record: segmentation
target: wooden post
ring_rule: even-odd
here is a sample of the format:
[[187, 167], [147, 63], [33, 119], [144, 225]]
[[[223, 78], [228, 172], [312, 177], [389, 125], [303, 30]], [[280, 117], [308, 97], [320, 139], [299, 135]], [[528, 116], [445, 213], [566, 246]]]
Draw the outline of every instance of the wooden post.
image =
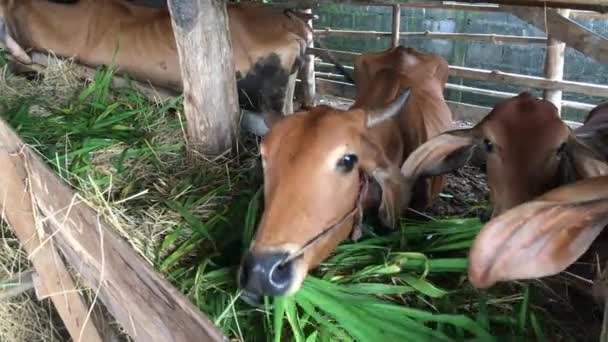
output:
[[[552, 32], [548, 29], [548, 36], [546, 48], [544, 75], [546, 79], [563, 80], [564, 63], [565, 57], [566, 44], [553, 37]], [[544, 99], [553, 103], [557, 108], [561, 116], [562, 102], [562, 90], [544, 90], [543, 95]], [[567, 18], [569, 15], [570, 10], [558, 10], [558, 13]]]
[[[309, 107], [314, 106], [315, 102], [316, 92], [315, 69], [314, 56], [310, 54], [306, 53], [304, 56], [302, 68], [300, 69], [298, 77], [299, 77], [301, 81], [300, 86], [300, 92], [301, 99], [303, 106]], [[314, 39], [310, 41], [307, 47], [312, 49], [314, 46]], [[313, 26], [312, 19], [306, 23], [312, 28]], [[312, 9], [306, 9], [302, 12], [312, 13]]]
[[395, 47], [399, 45], [400, 31], [400, 21], [401, 17], [400, 12], [400, 5], [396, 4], [397, 5], [393, 5], [392, 16], [392, 22], [391, 43], [391, 47]]
[[168, 0], [168, 5], [171, 15], [183, 82], [185, 115], [187, 120], [190, 151], [195, 151], [218, 156], [231, 148], [236, 138], [239, 112], [233, 55], [225, 0]]

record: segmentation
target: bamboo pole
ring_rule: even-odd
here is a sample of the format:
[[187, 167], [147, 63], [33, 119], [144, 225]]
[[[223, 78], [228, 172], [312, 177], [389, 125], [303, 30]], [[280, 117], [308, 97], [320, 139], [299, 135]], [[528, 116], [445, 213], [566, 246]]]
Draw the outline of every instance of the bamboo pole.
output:
[[[504, 92], [479, 88], [471, 87], [457, 84], [447, 83], [444, 89], [449, 89], [454, 90], [498, 98], [510, 98], [518, 95], [516, 93]], [[562, 101], [562, 107], [567, 108], [589, 111], [597, 106], [593, 104], [570, 101]], [[339, 74], [323, 72], [316, 72], [316, 76], [323, 79], [340, 82], [344, 82], [344, 76]], [[321, 63], [329, 68], [333, 66], [328, 63]]]
[[[553, 36], [552, 31], [549, 31], [545, 55], [545, 59], [544, 74], [545, 78], [555, 80], [563, 80], [565, 57], [566, 44]], [[557, 108], [561, 116], [562, 100], [562, 90], [546, 90], [542, 93], [544, 99], [553, 103]], [[558, 13], [568, 18], [569, 14], [569, 10], [558, 10]]]
[[[453, 121], [463, 121], [475, 124], [488, 114], [493, 109], [489, 107], [481, 106], [458, 102], [446, 101], [447, 105], [453, 113]], [[355, 87], [351, 84], [317, 78], [318, 87], [323, 93], [338, 97], [346, 101], [350, 100], [354, 102], [355, 95]], [[581, 126], [582, 124], [578, 122], [563, 120], [563, 122], [573, 129]]]
[[396, 48], [399, 44], [400, 34], [400, 20], [401, 18], [400, 5], [396, 4], [398, 5], [393, 5], [392, 16], [392, 23], [391, 42], [391, 46]]
[[[566, 43], [568, 47], [573, 48], [601, 63], [608, 63], [608, 39], [605, 37], [592, 31], [572, 20], [561, 15], [557, 10], [551, 9], [530, 9], [518, 7], [503, 6], [505, 12], [512, 14], [541, 30], [551, 34], [552, 37]], [[600, 0], [607, 2], [608, 0]]]
[[[400, 32], [400, 38], [438, 39], [447, 40], [469, 40], [484, 41], [496, 43], [531, 44], [546, 44], [548, 38], [542, 37], [535, 37], [508, 35], [490, 34], [460, 33], [453, 33], [433, 32], [428, 31], [424, 32]], [[316, 37], [333, 36], [362, 36], [380, 38], [389, 38], [393, 39], [393, 32], [373, 31], [347, 30], [335, 30], [327, 28], [314, 31]]]
[[[608, 97], [608, 86], [604, 85], [567, 81], [551, 80], [546, 78], [503, 72], [495, 70], [494, 71], [456, 66], [449, 66], [451, 76], [502, 83], [538, 88], [543, 89], [559, 90], [584, 94], [593, 96]], [[331, 50], [330, 52], [335, 58], [352, 63], [356, 57], [361, 54], [349, 52]], [[314, 48], [308, 51], [323, 59], [327, 59], [328, 51]]]
[[[301, 80], [299, 84], [300, 94], [302, 101], [303, 106], [313, 106], [315, 102], [316, 93], [315, 68], [314, 58], [311, 54], [306, 54], [303, 58], [303, 63], [302, 67], [299, 72], [299, 79]], [[314, 48], [314, 40], [311, 40], [309, 43], [307, 48]], [[307, 22], [307, 23], [312, 29], [313, 25], [312, 19]], [[312, 9], [307, 9], [303, 12], [312, 14]]]
[[[491, 0], [492, 3], [500, 5], [511, 5], [528, 7], [551, 8], [560, 8], [593, 11], [604, 13], [608, 13], [608, 2], [605, 0]], [[427, 0], [343, 0], [338, 3], [347, 4], [369, 6], [390, 6], [394, 4], [407, 5], [421, 5], [426, 6], [431, 2]], [[321, 4], [333, 4], [339, 1], [334, 0], [274, 0], [272, 4], [280, 4], [281, 6], [297, 8], [314, 8]], [[487, 4], [489, 0], [456, 0], [449, 3]], [[438, 0], [436, 3], [440, 3]]]

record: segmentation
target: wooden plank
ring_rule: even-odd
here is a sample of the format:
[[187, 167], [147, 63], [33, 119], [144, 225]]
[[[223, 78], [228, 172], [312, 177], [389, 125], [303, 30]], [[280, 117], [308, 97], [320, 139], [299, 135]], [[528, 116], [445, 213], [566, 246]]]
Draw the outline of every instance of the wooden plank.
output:
[[[557, 80], [563, 80], [566, 44], [555, 38], [552, 31], [549, 32], [545, 54], [544, 77], [548, 79]], [[543, 95], [544, 99], [553, 103], [558, 109], [558, 111], [561, 115], [562, 99], [562, 90], [544, 90]], [[560, 14], [567, 18], [570, 10], [557, 10]]]
[[571, 19], [565, 17], [556, 10], [550, 9], [545, 10], [535, 9], [528, 9], [504, 6], [503, 9], [536, 27], [550, 34], [552, 38], [560, 41], [601, 63], [608, 63], [608, 39], [594, 32], [575, 22]]
[[[452, 111], [454, 120], [467, 122], [474, 124], [478, 122], [490, 112], [493, 108], [451, 101], [446, 101], [446, 102]], [[356, 95], [355, 86], [351, 84], [318, 78], [317, 79], [317, 86], [320, 92], [321, 93], [348, 99], [354, 99]], [[581, 123], [563, 120], [564, 122], [573, 128], [580, 127]]]
[[[7, 190], [12, 191], [11, 200], [2, 202], [6, 206], [31, 203], [36, 215], [37, 222], [45, 224], [37, 227], [44, 230], [45, 235], [53, 238], [46, 242], [55, 246], [61, 251], [67, 263], [79, 272], [88, 287], [98, 290], [99, 298], [116, 319], [135, 341], [149, 342], [158, 341], [224, 341], [223, 337], [208, 319], [184, 296], [164, 279], [120, 237], [115, 232], [105, 221], [102, 215], [92, 209], [52, 172], [46, 166], [34, 152], [20, 140], [4, 121], [0, 120], [0, 159], [3, 166], [0, 170], [0, 188], [5, 195]], [[20, 192], [25, 197], [31, 196], [31, 201], [18, 201]], [[28, 184], [27, 193], [17, 187]], [[9, 214], [20, 208], [10, 209], [3, 211]], [[15, 226], [15, 219], [9, 217], [9, 222]], [[24, 238], [39, 236], [30, 234]], [[53, 260], [51, 256], [45, 260]]]
[[[494, 71], [456, 66], [449, 66], [451, 76], [462, 77], [472, 79], [489, 81], [499, 83], [504, 83], [544, 89], [549, 89], [566, 91], [601, 97], [608, 97], [608, 86], [595, 84], [567, 81], [552, 80], [540, 77]], [[323, 59], [327, 59], [327, 55], [330, 53], [338, 60], [352, 64], [358, 53], [331, 50], [329, 51], [314, 48], [309, 50], [309, 54], [310, 52]]]
[[168, 4], [178, 52], [184, 92], [184, 110], [188, 125], [187, 125], [189, 149], [203, 154], [220, 155], [232, 148], [237, 135], [239, 112], [234, 63], [226, 61], [233, 61], [233, 55], [227, 16], [226, 4], [225, 0], [168, 0]]
[[0, 207], [3, 219], [12, 229], [39, 275], [41, 284], [46, 290], [70, 335], [74, 341], [82, 341], [102, 342], [101, 335], [92, 320], [87, 320], [89, 310], [66, 266], [58, 254], [52, 241], [48, 241], [48, 236], [43, 231], [43, 224], [35, 207], [35, 200], [31, 195], [32, 185], [27, 175], [29, 164], [15, 162], [19, 159], [20, 150], [8, 149], [4, 140], [5, 136], [0, 129], [0, 137], [2, 141], [0, 151], [0, 201]]
[[[510, 35], [488, 34], [462, 33], [453, 33], [433, 32], [428, 31], [424, 32], [400, 32], [400, 38], [434, 39], [443, 40], [470, 40], [491, 42], [497, 44], [502, 43], [525, 44], [546, 44], [548, 38], [542, 37], [530, 37]], [[334, 36], [357, 36], [381, 38], [393, 38], [393, 32], [371, 31], [349, 30], [334, 30], [327, 28], [314, 31], [315, 37]]]
[[[512, 5], [530, 7], [575, 9], [580, 10], [594, 11], [604, 13], [608, 13], [608, 0], [492, 0], [491, 3], [502, 5]], [[395, 4], [399, 4], [405, 6], [418, 4], [423, 5], [428, 4], [429, 0], [341, 0], [339, 4], [360, 5], [389, 6]], [[298, 8], [314, 8], [321, 4], [335, 4], [337, 0], [274, 0], [273, 4], [277, 3], [283, 6]], [[457, 3], [487, 4], [488, 0], [461, 0], [450, 2]]]
[[400, 22], [401, 18], [400, 5], [393, 5], [392, 14], [392, 23], [391, 42], [391, 46], [396, 48], [399, 44], [400, 34]]

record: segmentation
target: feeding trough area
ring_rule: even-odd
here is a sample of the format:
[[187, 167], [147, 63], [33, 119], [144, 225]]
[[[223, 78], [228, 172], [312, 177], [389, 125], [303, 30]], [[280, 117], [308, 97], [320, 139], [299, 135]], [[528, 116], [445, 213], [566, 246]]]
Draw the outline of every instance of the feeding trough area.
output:
[[[497, 0], [491, 3], [472, 1], [319, 1], [232, 2], [204, 0], [0, 1], [0, 185], [3, 241], [0, 251], [0, 341], [278, 341], [457, 340], [594, 340], [605, 338], [603, 228], [608, 223], [604, 192], [608, 169], [601, 102], [608, 98], [608, 83], [567, 79], [569, 58], [574, 54], [603, 81], [608, 59], [608, 38], [583, 24], [608, 22], [608, 3], [602, 0], [550, 1]], [[534, 74], [467, 65], [459, 47], [448, 57], [410, 45], [421, 41], [527, 47], [530, 51], [542, 50], [542, 69]], [[527, 35], [441, 30], [412, 30], [408, 20], [422, 13], [477, 13], [469, 21], [499, 12], [540, 33]], [[384, 30], [321, 26], [329, 12], [344, 16], [350, 11], [388, 17]], [[374, 42], [381, 50], [348, 48], [348, 40]], [[527, 139], [544, 142], [526, 147]]]

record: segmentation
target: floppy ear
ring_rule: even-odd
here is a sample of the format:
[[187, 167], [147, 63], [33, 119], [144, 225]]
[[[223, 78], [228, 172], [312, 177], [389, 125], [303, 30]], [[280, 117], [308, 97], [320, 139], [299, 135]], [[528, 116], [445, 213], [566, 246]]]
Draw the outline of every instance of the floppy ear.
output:
[[604, 175], [608, 175], [608, 165], [602, 158], [602, 157], [585, 144], [580, 141], [571, 133], [566, 146], [565, 154], [560, 163], [560, 170], [563, 184], [567, 184], [576, 180]]
[[0, 41], [6, 48], [11, 55], [18, 61], [23, 64], [32, 64], [32, 61], [30, 57], [24, 50], [13, 38], [9, 33], [6, 24], [2, 8], [0, 10]]
[[386, 226], [392, 228], [397, 227], [403, 208], [404, 204], [409, 202], [409, 199], [404, 198], [406, 180], [402, 175], [397, 165], [391, 163], [381, 148], [364, 136], [362, 138], [362, 146], [360, 154], [360, 163], [361, 167], [365, 173], [376, 181], [381, 188], [382, 193], [381, 204], [378, 211], [378, 215], [382, 223]]
[[427, 141], [414, 150], [403, 164], [401, 168], [402, 174], [413, 182], [421, 177], [434, 176], [438, 176], [452, 171], [465, 165], [472, 154], [477, 139], [475, 137], [475, 128], [468, 129], [456, 130], [443, 133]]
[[522, 204], [511, 209], [487, 223], [475, 239], [469, 254], [469, 280], [476, 288], [487, 288], [501, 281], [538, 278], [559, 273], [583, 255], [608, 222], [608, 177], [596, 177], [561, 187], [549, 192], [533, 201]]

